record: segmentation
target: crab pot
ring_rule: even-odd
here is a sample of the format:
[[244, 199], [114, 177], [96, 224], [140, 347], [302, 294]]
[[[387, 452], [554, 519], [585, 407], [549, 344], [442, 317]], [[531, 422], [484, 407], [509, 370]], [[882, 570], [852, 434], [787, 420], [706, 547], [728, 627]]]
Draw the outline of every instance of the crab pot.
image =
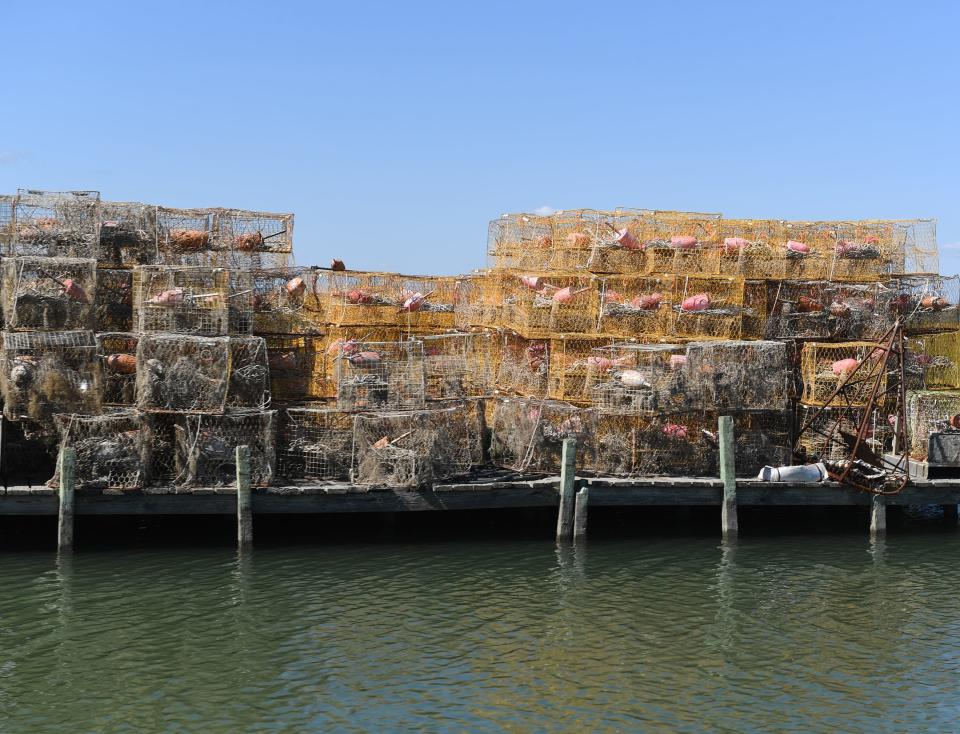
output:
[[960, 429], [960, 391], [916, 391], [907, 394], [907, 413], [909, 452], [911, 458], [921, 461], [927, 461], [930, 437], [934, 433], [949, 433], [956, 434]]
[[324, 271], [319, 274], [318, 290], [323, 310], [327, 313], [329, 322], [337, 326], [370, 326], [399, 325], [402, 305], [401, 276], [387, 273], [342, 272]]
[[337, 408], [344, 411], [383, 411], [416, 409], [423, 406], [425, 398], [425, 382], [423, 352], [423, 342], [412, 341], [386, 342], [359, 341], [341, 345], [339, 354], [336, 358], [337, 390]]
[[673, 335], [687, 339], [736, 339], [740, 337], [743, 320], [746, 311], [744, 305], [746, 293], [745, 281], [740, 278], [682, 276], [675, 280], [672, 301]]
[[553, 255], [552, 224], [550, 217], [522, 213], [520, 214], [506, 214], [490, 222], [488, 228], [487, 252], [489, 267], [496, 269], [542, 270], [550, 268]]
[[687, 413], [652, 418], [627, 415], [600, 414], [595, 421], [593, 461], [584, 464], [584, 469], [596, 474], [615, 476], [708, 476], [717, 474], [718, 450], [714, 421], [711, 425], [702, 415]]
[[144, 266], [134, 269], [134, 323], [140, 332], [162, 332], [208, 336], [227, 335], [229, 322], [230, 278], [229, 271], [219, 268], [159, 266]]
[[744, 288], [744, 310], [741, 322], [740, 333], [740, 339], [763, 339], [765, 335], [768, 314], [770, 305], [767, 281], [757, 280], [745, 281]]
[[349, 481], [352, 461], [354, 426], [354, 415], [323, 406], [297, 406], [283, 410], [279, 441], [278, 464], [278, 474], [288, 480]]
[[156, 214], [158, 248], [161, 257], [194, 255], [211, 249], [213, 244], [216, 213], [214, 209], [182, 209], [163, 207], [157, 207]]
[[[150, 433], [144, 415], [131, 409], [98, 416], [70, 414], [58, 414], [53, 418], [60, 438], [60, 448], [72, 448], [76, 451], [75, 474], [75, 485], [77, 489], [100, 489], [129, 490], [138, 489], [146, 485], [150, 480], [151, 448]], [[56, 473], [48, 484], [53, 487], [59, 487], [60, 475]]]
[[940, 269], [936, 230], [936, 219], [918, 219], [895, 221], [890, 223], [895, 252], [902, 253], [902, 258], [898, 257], [893, 262], [892, 267], [894, 275], [929, 274], [938, 274]]
[[107, 406], [134, 406], [136, 402], [136, 358], [139, 335], [126, 332], [100, 332], [95, 335], [103, 379], [103, 404]]
[[830, 314], [830, 284], [826, 281], [780, 281], [771, 284], [769, 291], [770, 313], [767, 319], [765, 333], [766, 337], [772, 339], [812, 339], [825, 340], [830, 338], [834, 329], [834, 319]]
[[228, 408], [253, 408], [266, 409], [271, 404], [271, 379], [268, 350], [264, 338], [255, 336], [237, 337], [229, 337], [230, 359], [230, 377], [227, 392], [226, 404]]
[[224, 268], [246, 272], [287, 268], [293, 266], [293, 255], [285, 253], [255, 252], [244, 252], [233, 250], [219, 250], [206, 249], [197, 251], [183, 252], [159, 251], [158, 264], [169, 266], [186, 267]]
[[903, 262], [902, 245], [894, 241], [892, 222], [861, 222], [833, 222], [833, 247], [831, 253], [832, 261], [828, 277], [835, 281], [852, 281], [856, 282], [877, 281], [889, 277], [895, 268], [894, 263]]
[[512, 332], [503, 332], [497, 340], [496, 347], [497, 351], [496, 360], [497, 364], [495, 386], [498, 391], [530, 396], [546, 396], [548, 384], [550, 361], [551, 343], [549, 339], [528, 339]]
[[482, 442], [482, 416], [475, 402], [466, 402], [453, 407], [395, 413], [379, 413], [358, 415], [355, 419], [352, 481], [360, 486], [414, 487], [466, 475], [483, 461]]
[[674, 290], [674, 277], [669, 275], [651, 276], [626, 276], [604, 278], [600, 285], [599, 330], [601, 334], [628, 337], [643, 337], [658, 338], [669, 334], [672, 321], [672, 301]]
[[426, 400], [445, 400], [487, 396], [493, 392], [494, 358], [493, 350], [494, 334], [480, 332], [476, 333], [454, 333], [435, 335], [417, 336], [416, 340], [423, 343], [425, 386]]
[[601, 337], [585, 335], [564, 335], [559, 338], [551, 340], [548, 388], [548, 395], [551, 399], [580, 404], [588, 404], [591, 400], [590, 385], [597, 367], [591, 359], [595, 349], [613, 344], [611, 337]]
[[97, 285], [94, 303], [94, 326], [97, 331], [122, 332], [129, 332], [133, 330], [133, 271], [124, 269], [101, 269], [97, 271]]
[[253, 330], [259, 334], [322, 334], [325, 318], [318, 290], [318, 272], [309, 268], [295, 268], [291, 267], [252, 271], [253, 289]]
[[14, 211], [15, 197], [12, 195], [6, 195], [0, 194], [0, 255], [5, 256], [12, 254], [11, 245], [14, 229]]
[[25, 257], [3, 258], [2, 265], [3, 281], [2, 294], [4, 318], [7, 329], [30, 331], [56, 331], [90, 329], [93, 325], [94, 305], [97, 289], [96, 262], [92, 259]]
[[340, 327], [328, 326], [325, 335], [312, 338], [313, 348], [307, 396], [312, 399], [317, 398], [336, 398], [338, 390], [338, 365], [343, 352], [352, 353], [360, 345], [367, 342], [397, 342], [407, 339], [396, 326], [382, 326], [366, 327], [354, 326]]
[[737, 476], [748, 477], [755, 477], [764, 466], [783, 466], [792, 464], [792, 438], [793, 418], [790, 412], [783, 410], [766, 410], [734, 415], [734, 440], [735, 462]]
[[131, 268], [137, 265], [157, 264], [158, 259], [157, 211], [155, 206], [132, 202], [111, 202], [101, 201], [99, 209], [99, 251], [96, 256], [100, 268]]
[[616, 227], [623, 218], [616, 212], [604, 212], [586, 209], [559, 211], [551, 215], [551, 238], [553, 254], [546, 266], [549, 270], [572, 273], [585, 271], [590, 269], [592, 256], [595, 249], [608, 242], [616, 242], [616, 236], [610, 226]]
[[522, 472], [554, 474], [560, 472], [563, 439], [572, 438], [577, 440], [578, 465], [590, 466], [594, 461], [593, 445], [596, 411], [556, 401], [525, 398], [498, 398], [494, 406], [491, 437], [490, 456], [493, 465]]
[[585, 263], [580, 255], [576, 264], [579, 269], [586, 269], [595, 274], [635, 274], [645, 271], [646, 256], [643, 249], [645, 243], [650, 239], [649, 226], [653, 216], [653, 212], [637, 209], [618, 209], [613, 211], [597, 213], [597, 224], [590, 242], [590, 251]]
[[692, 388], [699, 392], [704, 409], [723, 412], [738, 411], [786, 410], [788, 398], [788, 364], [785, 344], [775, 341], [713, 341], [690, 343], [687, 348], [687, 368]]
[[400, 282], [400, 306], [399, 323], [407, 329], [447, 329], [455, 327], [456, 278], [445, 276], [404, 276]]
[[[517, 272], [497, 271], [492, 275], [496, 281], [494, 288], [501, 300], [501, 325], [531, 338], [549, 336], [553, 303], [552, 296], [553, 290], [544, 285], [550, 276], [544, 275], [522, 274]], [[576, 298], [581, 298], [590, 294], [582, 294]]]
[[52, 192], [20, 189], [14, 203], [12, 241], [8, 254], [30, 256], [80, 258], [96, 257], [99, 247], [99, 193], [94, 191]]
[[956, 390], [960, 389], [960, 331], [931, 334], [909, 339], [905, 368], [908, 372], [908, 376], [920, 381], [926, 388]]
[[[849, 458], [853, 444], [864, 416], [864, 408], [847, 406], [827, 407], [818, 413], [819, 407], [799, 405], [797, 409], [797, 429], [799, 433], [796, 440], [795, 452], [803, 461], [840, 461]], [[865, 448], [881, 456], [892, 448], [893, 431], [886, 416], [877, 410], [870, 413], [868, 428], [863, 444]]]
[[878, 344], [870, 342], [825, 343], [807, 342], [801, 353], [801, 372], [803, 383], [802, 402], [808, 405], [826, 405], [833, 393], [840, 389], [832, 403], [853, 406], [865, 406], [876, 383], [876, 396], [882, 396], [886, 387], [886, 373], [882, 368], [883, 350]]
[[609, 346], [594, 348], [588, 358], [587, 389], [590, 400], [600, 413], [648, 416], [696, 409], [700, 407], [697, 397], [697, 385], [690, 380], [687, 368], [686, 346], [674, 344], [652, 344], [616, 343]]
[[830, 284], [827, 290], [831, 327], [831, 336], [834, 340], [845, 341], [870, 341], [881, 340], [892, 327], [901, 305], [896, 290], [883, 283], [858, 284], [839, 282]]
[[896, 311], [906, 319], [905, 328], [910, 333], [918, 334], [954, 330], [960, 327], [960, 276], [925, 275], [900, 278], [894, 283], [897, 291], [892, 300]]
[[287, 213], [272, 213], [249, 211], [234, 209], [222, 209], [216, 212], [212, 246], [214, 250], [234, 251], [244, 253], [255, 253], [260, 252], [287, 254], [292, 253], [294, 215]]
[[[822, 280], [831, 270], [835, 247], [835, 233], [834, 222], [824, 222], [784, 221], [783, 225], [780, 244], [784, 258], [782, 279], [791, 280]], [[807, 251], [802, 251], [797, 245], [805, 247]]]
[[136, 357], [137, 407], [143, 411], [164, 412], [221, 413], [225, 408], [231, 370], [230, 343], [228, 337], [199, 337], [175, 334], [142, 334], [139, 339]]
[[485, 271], [459, 277], [455, 284], [454, 307], [454, 322], [457, 329], [468, 330], [473, 327], [498, 327], [502, 322], [503, 301], [502, 292], [503, 281], [497, 272]]
[[554, 274], [543, 276], [524, 274], [505, 274], [504, 285], [504, 300], [507, 310], [506, 327], [531, 337], [562, 333], [592, 334], [596, 332], [599, 315], [599, 289], [600, 281], [588, 275], [583, 276]]
[[28, 419], [46, 428], [52, 426], [52, 416], [57, 413], [100, 414], [102, 407], [102, 378], [94, 335], [89, 331], [71, 331], [67, 332], [3, 332], [3, 358], [2, 387], [5, 417], [10, 420]]
[[234, 410], [224, 414], [207, 414], [177, 415], [175, 421], [175, 484], [179, 486], [220, 487], [235, 486], [237, 480], [236, 449], [240, 446], [250, 447], [250, 477], [252, 486], [268, 486], [273, 479], [276, 460], [275, 440], [277, 411]]
[[697, 275], [710, 271], [718, 241], [720, 220], [711, 215], [703, 215], [674, 212], [656, 212], [651, 217], [646, 227], [643, 244], [646, 255], [643, 274], [655, 275], [662, 273], [670, 273], [680, 275]]
[[717, 247], [713, 250], [713, 259], [709, 271], [718, 275], [760, 280], [785, 278], [786, 258], [784, 228], [784, 222], [777, 220], [724, 220], [719, 221], [719, 231]]
[[253, 275], [248, 271], [228, 270], [229, 295], [227, 299], [228, 333], [232, 335], [249, 335], [254, 331], [255, 313], [255, 292]]

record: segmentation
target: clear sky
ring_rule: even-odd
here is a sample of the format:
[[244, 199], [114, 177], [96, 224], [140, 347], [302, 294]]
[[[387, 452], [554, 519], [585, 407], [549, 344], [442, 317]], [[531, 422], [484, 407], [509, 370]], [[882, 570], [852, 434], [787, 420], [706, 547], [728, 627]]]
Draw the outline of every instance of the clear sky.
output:
[[2, 3], [0, 57], [5, 78], [0, 124], [0, 191], [21, 187], [99, 189], [105, 198], [187, 206], [225, 206], [295, 212], [297, 261], [325, 263], [337, 255], [354, 268], [452, 273], [484, 265], [486, 222], [502, 212], [552, 208], [625, 206], [724, 212], [727, 216], [801, 219], [938, 217], [943, 272], [960, 270], [960, 54], [960, 4], [949, 2], [665, 2], [661, 3], [407, 2], [91, 2]]

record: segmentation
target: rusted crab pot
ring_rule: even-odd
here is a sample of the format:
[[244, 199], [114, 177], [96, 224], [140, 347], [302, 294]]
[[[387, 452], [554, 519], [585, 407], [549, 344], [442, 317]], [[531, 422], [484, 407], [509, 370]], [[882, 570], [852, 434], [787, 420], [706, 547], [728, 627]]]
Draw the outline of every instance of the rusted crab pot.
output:
[[354, 414], [338, 410], [325, 404], [315, 403], [289, 407], [281, 412], [278, 445], [278, 474], [286, 481], [349, 481], [352, 461], [354, 426]]
[[99, 251], [99, 219], [98, 215], [99, 193], [94, 191], [79, 191], [57, 192], [20, 189], [13, 203], [13, 220], [7, 255], [19, 255], [76, 258], [95, 258]]
[[596, 411], [562, 402], [537, 398], [502, 397], [495, 400], [491, 428], [490, 459], [495, 466], [522, 472], [555, 474], [560, 472], [563, 441], [568, 438], [576, 439], [578, 464], [591, 465], [595, 463], [594, 444], [591, 440], [596, 420]]
[[307, 267], [291, 267], [252, 271], [253, 323], [254, 332], [258, 334], [323, 334], [326, 319], [318, 283], [319, 275], [317, 270]]
[[231, 298], [231, 278], [228, 269], [162, 265], [137, 267], [134, 272], [134, 320], [137, 332], [164, 332], [210, 336], [226, 335], [230, 326], [229, 309]]
[[[59, 414], [54, 417], [59, 439], [60, 448], [71, 448], [75, 450], [74, 480], [76, 489], [137, 490], [148, 484], [151, 478], [152, 452], [151, 432], [145, 415], [134, 410], [127, 409], [96, 416], [73, 414]], [[47, 484], [52, 487], [59, 487], [61, 477], [56, 473]]]
[[293, 235], [294, 215], [289, 213], [272, 213], [232, 209], [216, 209], [215, 213], [211, 249], [249, 253], [257, 252], [287, 254], [293, 252]]
[[618, 342], [610, 345], [593, 348], [587, 359], [587, 392], [590, 402], [602, 413], [649, 416], [700, 409], [697, 386], [691, 382], [687, 368], [687, 346], [682, 344], [647, 344]]
[[101, 201], [99, 205], [99, 247], [96, 257], [98, 266], [102, 268], [131, 268], [137, 265], [157, 264], [159, 260], [157, 216], [157, 206], [135, 202], [115, 202]]

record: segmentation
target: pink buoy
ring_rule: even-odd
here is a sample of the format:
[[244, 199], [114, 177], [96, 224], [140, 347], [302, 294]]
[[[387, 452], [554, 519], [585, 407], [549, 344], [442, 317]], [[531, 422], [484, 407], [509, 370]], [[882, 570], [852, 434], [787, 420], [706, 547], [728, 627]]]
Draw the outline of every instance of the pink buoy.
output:
[[811, 250], [809, 246], [803, 243], [791, 240], [786, 243], [787, 250], [801, 254], [809, 254]]
[[851, 358], [845, 358], [847, 359], [836, 360], [831, 366], [833, 373], [838, 376], [842, 376], [850, 373], [858, 367], [860, 363], [857, 359]]
[[682, 300], [681, 308], [683, 311], [694, 312], [707, 310], [711, 304], [711, 299], [708, 293], [699, 293]]
[[639, 250], [644, 249], [642, 245], [630, 231], [626, 228], [616, 231], [616, 238], [621, 247], [630, 250]]
[[687, 356], [685, 355], [676, 354], [670, 356], [669, 365], [672, 370], [676, 370], [681, 369], [686, 366], [687, 362]]
[[670, 242], [671, 246], [677, 249], [694, 249], [697, 245], [697, 241], [696, 237], [685, 235], [675, 235], [670, 238]]
[[726, 237], [723, 242], [724, 250], [726, 254], [733, 254], [745, 248], [749, 245], [749, 241], [741, 237]]

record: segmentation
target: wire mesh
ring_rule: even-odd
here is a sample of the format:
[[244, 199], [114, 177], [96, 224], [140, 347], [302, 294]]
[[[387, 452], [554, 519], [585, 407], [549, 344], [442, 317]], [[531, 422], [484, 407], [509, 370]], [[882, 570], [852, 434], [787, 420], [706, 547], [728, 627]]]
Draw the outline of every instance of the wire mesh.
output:
[[139, 335], [127, 332], [100, 332], [95, 335], [103, 380], [103, 404], [109, 406], [134, 406], [136, 402], [136, 381], [137, 363], [136, 358]]
[[788, 369], [786, 348], [783, 343], [774, 341], [735, 341], [694, 342], [688, 345], [686, 366], [691, 384], [700, 396], [704, 409], [723, 412], [785, 410], [788, 399], [787, 373]]
[[99, 266], [109, 268], [130, 268], [137, 265], [156, 264], [158, 260], [157, 212], [155, 206], [134, 202], [113, 202], [101, 201], [99, 207], [99, 250], [96, 256]]
[[99, 193], [92, 191], [55, 192], [20, 189], [15, 200], [13, 212], [14, 226], [10, 250], [5, 254], [16, 255], [79, 258], [96, 257], [99, 246], [99, 226], [98, 215]]
[[504, 273], [501, 278], [504, 309], [504, 326], [529, 337], [546, 336], [556, 333], [569, 333], [588, 334], [596, 332], [599, 313], [599, 280], [588, 275], [569, 275], [557, 273], [545, 276], [539, 275]]
[[635, 274], [644, 271], [645, 257], [643, 250], [644, 244], [647, 240], [647, 230], [654, 213], [650, 211], [637, 209], [618, 209], [611, 211], [598, 213], [598, 221], [590, 241], [590, 251], [585, 266], [581, 264], [583, 257], [576, 265], [598, 274]]
[[297, 406], [284, 410], [279, 442], [278, 463], [278, 473], [288, 480], [349, 481], [352, 461], [354, 426], [354, 415], [325, 406]]
[[585, 335], [564, 335], [559, 338], [551, 340], [549, 366], [548, 395], [551, 399], [580, 404], [585, 404], [591, 401], [590, 386], [593, 372], [597, 370], [596, 360], [591, 359], [595, 349], [612, 344], [613, 340], [609, 337], [601, 337]]
[[[141, 488], [148, 483], [151, 451], [150, 433], [141, 414], [133, 410], [125, 410], [98, 416], [70, 414], [57, 414], [54, 418], [60, 441], [60, 449], [69, 447], [75, 450], [74, 480], [76, 489], [115, 489], [128, 490]], [[55, 474], [49, 485], [59, 487], [59, 475]]]
[[483, 271], [459, 277], [455, 284], [454, 313], [454, 322], [457, 329], [466, 330], [475, 327], [498, 327], [502, 322], [503, 299], [502, 290], [503, 279], [496, 273], [489, 271]]
[[95, 260], [88, 259], [34, 257], [5, 257], [2, 262], [3, 287], [2, 291], [4, 319], [9, 330], [41, 330], [58, 331], [92, 329], [97, 285]]
[[578, 463], [589, 467], [594, 461], [592, 439], [596, 417], [595, 411], [556, 401], [533, 398], [499, 398], [495, 401], [492, 424], [490, 452], [491, 461], [494, 465], [522, 472], [555, 474], [560, 470], [563, 440], [569, 438], [577, 440]]
[[486, 396], [492, 394], [494, 383], [494, 335], [488, 332], [435, 334], [415, 337], [423, 344], [425, 385], [426, 400], [444, 400]]
[[212, 209], [185, 209], [158, 207], [156, 213], [159, 252], [164, 256], [169, 255], [176, 257], [202, 252], [210, 249], [213, 241], [216, 211]]
[[200, 337], [176, 334], [142, 334], [138, 342], [136, 357], [137, 407], [143, 411], [167, 412], [222, 413], [225, 408], [231, 369], [231, 355], [230, 342], [227, 337]]
[[549, 339], [528, 339], [513, 332], [506, 331], [501, 333], [496, 340], [497, 353], [495, 359], [497, 364], [495, 386], [498, 391], [523, 395], [545, 397], [547, 392], [551, 352]]
[[325, 318], [318, 289], [318, 272], [310, 268], [291, 267], [252, 271], [253, 287], [253, 332], [260, 334], [322, 334]]
[[720, 220], [713, 215], [675, 212], [655, 212], [646, 223], [641, 240], [646, 255], [642, 273], [647, 274], [670, 273], [680, 275], [699, 275], [710, 271], [716, 256], [716, 248], [718, 243]]
[[954, 330], [960, 327], [960, 276], [926, 275], [899, 278], [893, 285], [897, 292], [893, 299], [894, 310], [904, 318], [906, 330], [911, 333], [923, 333]]
[[271, 402], [271, 377], [268, 351], [264, 338], [256, 336], [229, 337], [230, 358], [230, 375], [225, 404], [229, 408], [252, 408], [267, 409]]
[[229, 294], [227, 300], [227, 311], [228, 333], [232, 335], [248, 335], [253, 332], [255, 321], [255, 292], [253, 275], [248, 271], [228, 270]]
[[653, 416], [664, 413], [685, 411], [700, 408], [695, 385], [690, 380], [686, 365], [686, 345], [666, 344], [615, 343], [609, 346], [594, 348], [588, 358], [587, 388], [590, 399], [601, 414]]
[[791, 412], [783, 410], [767, 410], [734, 415], [734, 447], [736, 476], [755, 477], [764, 466], [778, 467], [792, 464], [793, 450], [793, 416]]
[[881, 280], [889, 276], [895, 268], [894, 263], [904, 262], [903, 243], [894, 239], [892, 222], [833, 222], [834, 242], [830, 275], [831, 280], [860, 282]]
[[324, 387], [325, 375], [316, 375], [316, 366], [318, 346], [322, 351], [322, 345], [318, 345], [315, 337], [304, 335], [264, 335], [267, 348], [272, 399], [282, 402], [293, 402], [300, 401], [313, 397], [329, 397], [335, 395], [335, 382], [331, 382], [320, 396], [315, 393], [315, 387]]
[[746, 286], [742, 278], [684, 276], [675, 280], [672, 300], [673, 308], [673, 333], [676, 337], [707, 339], [736, 339], [740, 337], [745, 310], [744, 306]]
[[925, 462], [928, 458], [929, 443], [931, 435], [944, 433], [953, 434], [960, 432], [960, 391], [917, 391], [907, 394], [907, 413], [909, 452], [911, 458]]
[[403, 276], [399, 282], [400, 294], [399, 322], [408, 329], [422, 329], [429, 328], [440, 329], [455, 328], [455, 305], [457, 298], [457, 278], [444, 276]]
[[836, 390], [840, 391], [833, 402], [847, 406], [865, 406], [875, 386], [877, 395], [882, 395], [886, 385], [886, 374], [882, 366], [883, 350], [878, 344], [870, 342], [825, 343], [809, 342], [804, 345], [801, 354], [801, 371], [803, 383], [802, 402], [808, 405], [826, 405]]
[[235, 209], [221, 209], [216, 212], [212, 245], [213, 249], [252, 253], [257, 252], [292, 253], [294, 216], [288, 213], [271, 213], [250, 211]]
[[617, 276], [604, 278], [600, 285], [599, 330], [600, 334], [627, 337], [638, 337], [659, 338], [670, 334], [672, 323], [672, 301], [674, 294], [674, 275], [650, 275], [646, 276]]
[[504, 269], [543, 270], [550, 267], [553, 256], [552, 223], [550, 217], [531, 214], [519, 213], [517, 214], [505, 214], [489, 223], [487, 245], [488, 263], [491, 268]]
[[425, 385], [423, 343], [419, 341], [384, 342], [358, 341], [341, 344], [336, 359], [337, 391], [337, 408], [346, 411], [383, 411], [415, 409], [423, 406], [425, 398]]
[[52, 426], [52, 418], [55, 413], [99, 414], [102, 409], [102, 378], [94, 335], [89, 331], [71, 331], [67, 332], [3, 332], [3, 361], [2, 386], [4, 402], [4, 415], [10, 420], [28, 419], [47, 427]]
[[389, 273], [374, 273], [325, 271], [319, 274], [318, 291], [320, 295], [322, 307], [327, 314], [330, 323], [339, 326], [366, 326], [399, 325], [404, 301], [402, 297], [401, 276]]
[[732, 220], [724, 219], [719, 222], [718, 246], [713, 249], [713, 261], [708, 271], [719, 275], [741, 277], [748, 279], [780, 279], [786, 276], [787, 258], [785, 244], [784, 222], [777, 220]]
[[220, 336], [228, 334], [229, 318], [230, 283], [229, 270], [187, 266], [186, 267], [162, 266], [143, 266], [135, 268], [133, 285], [135, 324], [139, 332], [163, 332], [212, 336]]
[[177, 415], [175, 421], [176, 475], [174, 481], [178, 486], [218, 487], [235, 485], [237, 480], [236, 449], [240, 445], [249, 447], [251, 485], [256, 486], [267, 486], [273, 481], [276, 459], [276, 411], [252, 411], [238, 410], [223, 414], [207, 414]]
[[585, 469], [598, 474], [617, 476], [695, 476], [715, 474], [717, 465], [717, 445], [715, 422], [708, 422], [703, 415], [687, 413], [675, 415], [664, 415], [653, 418], [624, 415], [602, 414], [597, 419], [593, 437], [595, 444], [592, 461]]
[[836, 244], [834, 223], [825, 222], [784, 221], [783, 226], [781, 247], [785, 259], [782, 279], [792, 280], [813, 280], [824, 279], [825, 274], [830, 273]]
[[830, 282], [819, 280], [817, 281], [779, 281], [770, 285], [770, 313], [767, 319], [765, 333], [769, 339], [814, 339], [825, 340], [830, 338], [835, 328], [834, 319], [830, 312]]
[[369, 342], [383, 343], [388, 342], [398, 342], [407, 338], [397, 326], [374, 326], [370, 327], [354, 326], [337, 327], [329, 326], [323, 336], [312, 338], [313, 349], [309, 371], [308, 398], [336, 398], [338, 391], [338, 364], [343, 353], [351, 353], [357, 350], [361, 344]]
[[96, 276], [97, 284], [94, 305], [93, 323], [96, 331], [119, 332], [129, 332], [133, 330], [133, 271], [124, 269], [99, 269]]
[[[806, 461], [843, 461], [849, 458], [860, 426], [865, 416], [865, 408], [847, 406], [827, 407], [822, 410], [815, 406], [799, 405], [797, 409], [797, 423], [799, 428], [807, 427], [797, 438], [796, 451], [800, 459]], [[893, 431], [888, 418], [877, 409], [869, 414], [867, 430], [863, 443], [864, 447], [880, 457], [892, 447]]]
[[770, 304], [768, 288], [768, 282], [763, 280], [750, 280], [744, 282], [744, 308], [741, 320], [739, 339], [764, 339], [766, 330]]
[[892, 222], [892, 237], [897, 246], [897, 251], [903, 251], [902, 259], [896, 259], [893, 264], [893, 273], [897, 275], [902, 274], [938, 274], [940, 268], [935, 219], [918, 219]]

